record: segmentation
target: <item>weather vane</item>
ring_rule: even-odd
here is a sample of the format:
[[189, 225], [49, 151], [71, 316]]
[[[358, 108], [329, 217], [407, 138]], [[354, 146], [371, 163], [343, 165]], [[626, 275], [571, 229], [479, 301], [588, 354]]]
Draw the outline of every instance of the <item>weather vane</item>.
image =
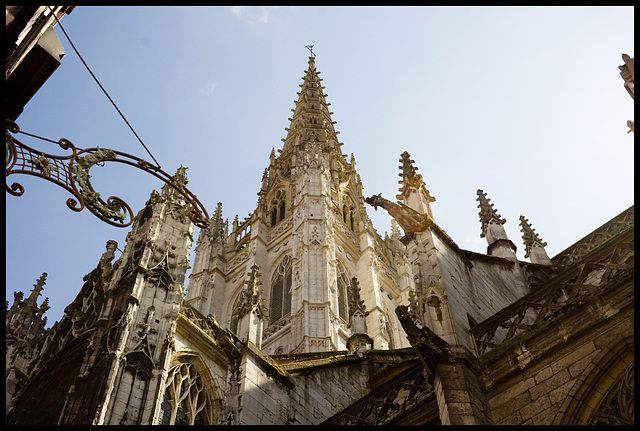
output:
[[310, 52], [311, 57], [315, 57], [315, 56], [312, 50], [313, 49], [313, 45], [308, 45], [304, 47], [307, 48]]

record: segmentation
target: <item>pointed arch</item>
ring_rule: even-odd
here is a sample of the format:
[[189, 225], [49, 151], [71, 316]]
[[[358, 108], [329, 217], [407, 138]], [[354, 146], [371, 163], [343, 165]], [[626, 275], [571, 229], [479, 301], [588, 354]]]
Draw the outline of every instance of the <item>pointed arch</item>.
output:
[[233, 304], [231, 310], [231, 317], [230, 321], [229, 328], [234, 334], [237, 334], [238, 330], [239, 317], [239, 313], [238, 313], [241, 296], [239, 292], [233, 302]]
[[348, 229], [355, 232], [357, 224], [355, 218], [355, 207], [353, 199], [346, 193], [343, 197], [342, 217], [344, 222]]
[[269, 324], [272, 324], [291, 313], [292, 281], [292, 257], [288, 254], [282, 258], [276, 267], [271, 279], [271, 292], [269, 302], [270, 303]]
[[336, 283], [337, 287], [338, 315], [341, 319], [348, 323], [349, 321], [349, 292], [350, 280], [351, 280], [342, 263], [338, 261], [336, 265]]
[[634, 336], [631, 335], [620, 340], [614, 347], [607, 349], [591, 363], [571, 390], [554, 423], [561, 425], [633, 424], [634, 410], [634, 395], [633, 388], [634, 366]]
[[159, 267], [155, 266], [157, 267], [152, 268], [150, 277], [148, 278], [149, 282], [158, 287], [165, 289], [169, 289], [174, 281], [172, 277], [167, 270], [163, 267]]
[[287, 205], [287, 195], [285, 189], [281, 189], [276, 191], [270, 201], [269, 206], [270, 227], [274, 226], [284, 219], [286, 217]]
[[120, 397], [126, 404], [125, 410], [111, 410], [110, 424], [119, 425], [137, 425], [141, 424], [143, 413], [146, 407], [146, 402], [148, 395], [148, 387], [155, 367], [153, 361], [145, 352], [137, 350], [126, 355], [122, 361], [123, 365], [118, 371], [118, 376], [114, 391], [116, 395], [113, 399], [113, 403]]
[[159, 423], [163, 425], [211, 425], [218, 424], [220, 420], [221, 400], [219, 389], [213, 380], [201, 359], [194, 355], [187, 355], [174, 357], [170, 366], [164, 388], [164, 394], [161, 405]]

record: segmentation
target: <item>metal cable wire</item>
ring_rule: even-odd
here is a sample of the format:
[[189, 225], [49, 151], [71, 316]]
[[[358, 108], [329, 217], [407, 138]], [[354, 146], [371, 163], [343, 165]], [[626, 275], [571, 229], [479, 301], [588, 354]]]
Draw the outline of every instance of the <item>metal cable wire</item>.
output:
[[91, 70], [70, 39], [68, 35], [62, 26], [56, 15], [53, 11], [50, 6], [47, 6], [73, 49], [86, 68], [117, 111], [128, 126], [144, 148], [160, 169], [160, 164], [151, 153], [125, 117]]
[[46, 138], [20, 130], [16, 133], [19, 133], [35, 138], [45, 141], [51, 142], [52, 143], [57, 144], [60, 142], [50, 139]]

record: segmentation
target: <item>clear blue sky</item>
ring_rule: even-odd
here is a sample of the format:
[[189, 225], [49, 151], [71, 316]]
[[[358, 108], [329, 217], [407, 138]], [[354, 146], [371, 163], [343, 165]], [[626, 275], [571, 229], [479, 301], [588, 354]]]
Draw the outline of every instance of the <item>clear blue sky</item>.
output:
[[[545, 242], [550, 258], [633, 204], [634, 136], [627, 133], [626, 121], [634, 117], [634, 108], [619, 73], [623, 52], [634, 57], [634, 8], [630, 7], [78, 7], [61, 21], [76, 47], [166, 172], [173, 174], [181, 164], [188, 167], [189, 187], [212, 214], [218, 201], [223, 203], [223, 216], [231, 222], [237, 213], [241, 221], [255, 209], [261, 178], [272, 148], [280, 149], [308, 60], [306, 45], [312, 45], [344, 153], [354, 154], [366, 196], [379, 193], [392, 200], [397, 193], [400, 153], [408, 150], [436, 201], [432, 204], [435, 220], [462, 249], [485, 253], [487, 244], [481, 236], [475, 190], [483, 189], [506, 221], [505, 229], [525, 260], [518, 217], [524, 214]], [[65, 206], [70, 194], [50, 182], [14, 174], [6, 183], [20, 182], [26, 190], [22, 197], [6, 196], [6, 270], [7, 300], [13, 301], [13, 290], [28, 293], [43, 271], [48, 273], [44, 296], [50, 297], [49, 326], [57, 320], [82, 287], [82, 277], [94, 269], [109, 239], [117, 240], [122, 251], [128, 230], [109, 226], [85, 210], [77, 214]], [[97, 146], [149, 157], [78, 59], [60, 30], [56, 29], [67, 54], [59, 68], [27, 106], [16, 122], [25, 131], [56, 140], [65, 137], [82, 149]], [[137, 214], [160, 181], [138, 170], [111, 163], [91, 170], [93, 185], [104, 196], [121, 196]], [[369, 210], [370, 217], [381, 236], [390, 229], [390, 218], [382, 211]], [[56, 145], [20, 136], [24, 143], [53, 154], [65, 154]]]

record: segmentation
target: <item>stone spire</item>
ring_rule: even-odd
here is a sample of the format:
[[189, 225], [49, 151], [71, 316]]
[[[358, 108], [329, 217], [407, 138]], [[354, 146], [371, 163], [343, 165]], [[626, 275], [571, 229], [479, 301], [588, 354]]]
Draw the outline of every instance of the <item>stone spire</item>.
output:
[[426, 188], [422, 175], [417, 173], [418, 168], [412, 164], [416, 162], [410, 158], [410, 154], [405, 150], [401, 155], [399, 170], [402, 171], [398, 174], [402, 179], [398, 182], [401, 186], [399, 190], [400, 194], [395, 197], [406, 205], [418, 212], [422, 214], [426, 214], [433, 219], [430, 203], [436, 200]]
[[290, 127], [286, 129], [288, 133], [284, 141], [283, 154], [299, 145], [309, 142], [315, 142], [335, 148], [339, 148], [340, 144], [337, 139], [337, 133], [334, 128], [335, 123], [331, 119], [332, 112], [327, 108], [331, 105], [326, 102], [326, 96], [323, 92], [324, 88], [321, 84], [321, 79], [315, 65], [315, 57], [309, 57], [308, 68], [305, 72], [298, 97], [292, 118], [289, 117]]
[[548, 265], [552, 264], [552, 262], [548, 256], [544, 247], [548, 244], [541, 240], [526, 218], [522, 214], [520, 217], [520, 222], [523, 240], [525, 245], [525, 258], [529, 257], [532, 263]]
[[23, 292], [18, 292], [14, 293], [14, 302], [9, 309], [7, 303], [6, 322], [7, 336], [11, 335], [16, 341], [21, 341], [39, 336], [44, 330], [46, 324], [47, 318], [42, 316], [50, 308], [48, 305], [49, 298], [45, 298], [40, 307], [37, 304], [37, 299], [41, 294], [45, 284], [47, 273], [42, 273], [41, 276], [34, 285], [30, 295], [27, 299], [23, 301]]
[[47, 297], [39, 307], [36, 302], [42, 292], [47, 274], [43, 273], [34, 286], [29, 297], [25, 301], [23, 292], [14, 292], [14, 301], [10, 308], [7, 300], [6, 319], [6, 401], [8, 407], [19, 389], [24, 383], [24, 379], [33, 359], [40, 349], [39, 345], [45, 336], [45, 328], [47, 320], [43, 315], [49, 309]]
[[[206, 229], [207, 235], [209, 235], [210, 240], [214, 242], [222, 242], [226, 237], [228, 233], [228, 222], [223, 220], [222, 213], [222, 203], [218, 201], [216, 208], [212, 217], [209, 225]], [[204, 228], [201, 232], [205, 231]]]
[[516, 247], [508, 238], [503, 225], [506, 221], [494, 208], [494, 204], [490, 202], [486, 195], [482, 190], [478, 189], [477, 192], [478, 196], [477, 200], [479, 203], [478, 208], [480, 208], [479, 216], [482, 227], [481, 237], [486, 237], [488, 244], [488, 250], [486, 254], [513, 259], [516, 259]]

